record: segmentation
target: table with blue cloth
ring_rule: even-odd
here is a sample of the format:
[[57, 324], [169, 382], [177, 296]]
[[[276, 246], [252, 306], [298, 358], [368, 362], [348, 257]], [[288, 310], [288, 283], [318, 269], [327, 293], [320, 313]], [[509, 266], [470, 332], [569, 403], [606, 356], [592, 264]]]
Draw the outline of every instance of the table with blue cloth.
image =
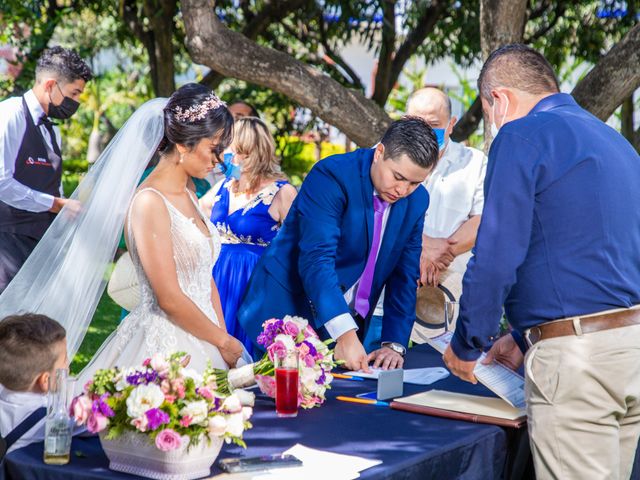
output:
[[[418, 479], [422, 478], [463, 479], [523, 478], [528, 451], [526, 428], [511, 429], [434, 417], [394, 410], [384, 407], [343, 402], [335, 399], [339, 395], [352, 396], [376, 389], [376, 380], [355, 381], [335, 379], [323, 407], [299, 411], [297, 418], [277, 418], [274, 401], [261, 394], [257, 395], [252, 429], [245, 432], [246, 450], [234, 445], [224, 445], [219, 458], [262, 455], [282, 452], [299, 443], [311, 448], [381, 460], [382, 464], [361, 472], [361, 479]], [[135, 477], [108, 470], [108, 462], [97, 437], [74, 438], [71, 449], [71, 462], [64, 466], [53, 466], [42, 463], [43, 443], [37, 443], [10, 453], [6, 458], [6, 472], [9, 479], [83, 480], [88, 479], [130, 479]], [[467, 384], [451, 375], [429, 386], [404, 385], [405, 395], [416, 393], [433, 388], [487, 396], [492, 394], [484, 386]], [[410, 368], [443, 366], [441, 355], [426, 344], [409, 349], [404, 367]], [[211, 471], [212, 476], [222, 472], [215, 464]]]

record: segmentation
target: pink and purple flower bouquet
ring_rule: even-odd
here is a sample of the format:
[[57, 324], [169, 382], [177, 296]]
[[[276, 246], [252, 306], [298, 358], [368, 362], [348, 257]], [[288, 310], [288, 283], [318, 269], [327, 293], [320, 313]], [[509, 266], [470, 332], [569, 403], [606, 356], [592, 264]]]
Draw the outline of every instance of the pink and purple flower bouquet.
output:
[[252, 404], [252, 394], [240, 390], [228, 395], [223, 395], [217, 391], [213, 370], [209, 366], [202, 375], [187, 368], [190, 357], [179, 351], [167, 357], [157, 354], [145, 360], [141, 366], [124, 369], [116, 368], [97, 371], [92, 379], [84, 387], [84, 392], [73, 400], [70, 410], [78, 425], [85, 425], [91, 433], [106, 431], [107, 440], [115, 439], [126, 432], [135, 432], [148, 436], [159, 450], [168, 451], [180, 448], [187, 441], [189, 446], [198, 444], [203, 439], [210, 441], [217, 437], [246, 447], [242, 437], [245, 429], [251, 428], [249, 421], [253, 408], [242, 404]]
[[306, 319], [293, 316], [286, 316], [282, 319], [269, 319], [263, 323], [263, 330], [256, 341], [266, 349], [265, 355], [259, 362], [227, 372], [219, 371], [218, 382], [224, 392], [230, 390], [236, 385], [240, 386], [245, 385], [255, 380], [263, 393], [271, 397], [275, 397], [275, 381], [274, 360], [275, 356], [282, 357], [287, 351], [298, 350], [300, 362], [298, 404], [303, 408], [311, 408], [322, 405], [325, 400], [325, 394], [333, 379], [331, 371], [338, 363], [334, 360], [333, 351], [328, 346], [333, 340], [322, 341]]

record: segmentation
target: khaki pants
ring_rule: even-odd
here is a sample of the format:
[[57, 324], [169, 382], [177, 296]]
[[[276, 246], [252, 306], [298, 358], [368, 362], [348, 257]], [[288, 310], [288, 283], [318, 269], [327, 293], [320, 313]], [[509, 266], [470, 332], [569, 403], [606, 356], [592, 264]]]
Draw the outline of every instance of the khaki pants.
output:
[[540, 479], [626, 479], [630, 477], [640, 434], [640, 324], [576, 336], [559, 337], [540, 341], [530, 348], [525, 357], [525, 389], [527, 400], [528, 425], [536, 475]]

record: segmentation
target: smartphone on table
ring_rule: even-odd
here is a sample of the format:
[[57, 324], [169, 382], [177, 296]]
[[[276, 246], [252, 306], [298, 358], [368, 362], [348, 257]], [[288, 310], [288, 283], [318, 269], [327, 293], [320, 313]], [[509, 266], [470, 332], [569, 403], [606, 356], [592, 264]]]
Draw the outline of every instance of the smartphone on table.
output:
[[273, 454], [254, 457], [227, 458], [219, 461], [218, 464], [223, 471], [231, 473], [266, 470], [291, 467], [299, 467], [303, 465], [302, 461], [292, 455], [286, 454]]

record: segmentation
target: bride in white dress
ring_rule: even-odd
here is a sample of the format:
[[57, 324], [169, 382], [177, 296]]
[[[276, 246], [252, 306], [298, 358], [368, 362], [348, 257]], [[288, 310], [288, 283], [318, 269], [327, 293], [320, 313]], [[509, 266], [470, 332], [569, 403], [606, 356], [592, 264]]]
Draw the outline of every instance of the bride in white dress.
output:
[[218, 232], [200, 209], [194, 195], [187, 187], [190, 177], [205, 178], [219, 161], [219, 156], [231, 140], [233, 119], [223, 103], [204, 86], [189, 83], [176, 91], [164, 109], [165, 137], [160, 146], [161, 157], [158, 165], [138, 189], [131, 203], [126, 223], [125, 236], [141, 289], [141, 301], [106, 341], [80, 376], [81, 380], [93, 374], [95, 369], [137, 365], [155, 353], [188, 352], [191, 356], [190, 367], [202, 372], [209, 360], [217, 368], [235, 366], [243, 351], [241, 343], [226, 332], [218, 291], [210, 276], [221, 247]]
[[[244, 351], [241, 343], [227, 333], [217, 290], [210, 274], [220, 251], [220, 242], [217, 231], [201, 211], [193, 195], [187, 188], [190, 177], [204, 178], [221, 160], [221, 154], [233, 138], [233, 117], [219, 98], [203, 85], [188, 84], [176, 91], [169, 99], [154, 99], [140, 107], [120, 130], [71, 197], [83, 203], [80, 213], [74, 214], [63, 209], [18, 274], [0, 297], [0, 319], [11, 314], [29, 311], [47, 315], [59, 321], [66, 328], [69, 357], [76, 353], [91, 322], [107, 280], [105, 273], [113, 258], [123, 226], [131, 256], [136, 269], [141, 290], [141, 301], [104, 343], [89, 364], [80, 374], [81, 386], [97, 369], [135, 366], [155, 353], [186, 352], [191, 355], [190, 367], [202, 371], [209, 360], [215, 368], [234, 367]], [[156, 152], [161, 153], [158, 165], [139, 188], [138, 183], [145, 166]]]

